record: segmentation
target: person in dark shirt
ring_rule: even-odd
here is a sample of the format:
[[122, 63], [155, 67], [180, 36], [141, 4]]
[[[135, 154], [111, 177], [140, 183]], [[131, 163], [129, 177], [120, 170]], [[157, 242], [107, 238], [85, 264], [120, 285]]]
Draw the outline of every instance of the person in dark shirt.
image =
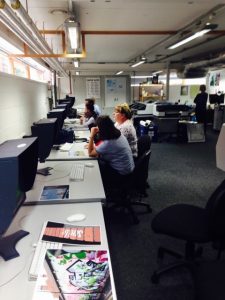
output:
[[196, 119], [198, 123], [203, 123], [204, 125], [205, 130], [206, 128], [206, 115], [207, 105], [208, 94], [206, 91], [206, 86], [204, 85], [200, 85], [200, 93], [195, 97], [194, 102], [196, 105], [195, 109]]

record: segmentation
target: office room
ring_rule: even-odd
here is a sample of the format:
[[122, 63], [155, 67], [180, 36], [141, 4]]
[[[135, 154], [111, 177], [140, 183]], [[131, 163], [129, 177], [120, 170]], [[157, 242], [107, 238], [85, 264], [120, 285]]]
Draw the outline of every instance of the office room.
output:
[[[225, 290], [221, 281], [225, 273], [224, 252], [223, 211], [225, 163], [224, 148], [225, 117], [224, 110], [225, 76], [224, 42], [225, 38], [225, 4], [214, 0], [179, 1], [133, 0], [59, 0], [55, 1], [13, 0], [2, 0], [0, 4], [0, 162], [1, 191], [0, 196], [0, 267], [0, 295], [8, 300], [18, 297], [23, 300], [38, 299], [79, 299], [158, 300], [225, 299]], [[143, 190], [135, 190], [139, 178], [134, 176], [122, 190], [116, 185], [116, 196], [105, 192], [98, 159], [90, 156], [87, 147], [92, 131], [76, 125], [86, 108], [85, 99], [94, 98], [103, 115], [109, 115], [114, 123], [115, 107], [127, 103], [138, 140], [144, 137], [150, 141], [149, 149], [145, 150], [147, 171], [145, 179], [141, 178]], [[75, 288], [75, 274], [70, 283], [74, 287], [66, 293], [53, 275], [50, 279], [54, 281], [55, 293], [40, 293], [42, 275], [52, 269], [50, 261], [58, 251], [64, 257], [71, 257], [70, 267], [76, 269], [75, 257], [88, 264], [87, 258], [93, 257], [92, 265], [101, 264], [101, 279], [92, 287], [82, 289]], [[73, 227], [91, 229], [100, 235], [100, 241], [83, 241], [64, 249], [64, 240], [58, 248], [48, 248], [46, 256], [37, 256], [37, 250], [42, 243], [50, 223], [50, 228], [64, 225], [66, 229]], [[47, 136], [47, 130], [42, 131], [43, 138], [50, 146], [41, 153], [38, 123], [48, 124], [48, 114], [55, 109], [64, 112], [59, 128]], [[84, 178], [78, 181], [71, 179], [70, 170], [72, 163], [84, 167]], [[44, 190], [57, 187], [47, 193], [66, 195], [65, 200], [49, 199], [44, 203]], [[9, 252], [4, 237], [19, 230], [19, 234], [12, 237], [12, 241], [18, 252]], [[60, 129], [73, 140], [56, 140], [56, 133]], [[32, 275], [30, 270], [34, 265], [35, 253], [42, 265]], [[203, 120], [197, 106], [202, 94], [204, 99], [200, 102], [204, 107]], [[72, 148], [63, 151], [60, 146], [69, 141]], [[18, 140], [16, 155], [12, 150], [13, 140]], [[88, 278], [81, 283], [89, 284], [93, 279]], [[59, 124], [58, 115], [53, 115], [50, 119], [55, 118]], [[161, 267], [169, 269], [161, 274]], [[174, 262], [176, 267], [170, 268]]]

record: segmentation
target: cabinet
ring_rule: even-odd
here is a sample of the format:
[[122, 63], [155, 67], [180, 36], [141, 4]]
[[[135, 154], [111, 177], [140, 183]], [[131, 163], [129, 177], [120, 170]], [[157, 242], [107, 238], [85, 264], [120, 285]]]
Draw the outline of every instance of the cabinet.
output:
[[146, 84], [140, 84], [139, 87], [139, 97], [140, 101], [151, 100], [164, 100], [163, 84], [148, 84], [144, 83]]

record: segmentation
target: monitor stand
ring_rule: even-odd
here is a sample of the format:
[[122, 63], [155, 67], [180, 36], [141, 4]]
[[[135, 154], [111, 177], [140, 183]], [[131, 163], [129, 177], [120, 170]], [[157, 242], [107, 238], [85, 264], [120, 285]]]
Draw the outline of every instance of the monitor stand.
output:
[[2, 256], [5, 261], [18, 257], [19, 255], [15, 247], [18, 241], [29, 234], [29, 232], [22, 230], [20, 230], [8, 236], [0, 238], [0, 256]]

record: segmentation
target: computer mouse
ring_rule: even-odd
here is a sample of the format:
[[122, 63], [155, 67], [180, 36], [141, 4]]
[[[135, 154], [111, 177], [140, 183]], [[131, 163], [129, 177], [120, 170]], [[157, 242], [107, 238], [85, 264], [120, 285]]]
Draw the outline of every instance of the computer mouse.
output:
[[86, 163], [85, 164], [86, 167], [92, 167], [90, 168], [94, 167], [94, 164], [92, 163], [88, 163], [90, 162]]
[[75, 214], [68, 216], [66, 220], [69, 222], [75, 222], [84, 220], [86, 217], [86, 215], [81, 213], [76, 213], [78, 214]]

